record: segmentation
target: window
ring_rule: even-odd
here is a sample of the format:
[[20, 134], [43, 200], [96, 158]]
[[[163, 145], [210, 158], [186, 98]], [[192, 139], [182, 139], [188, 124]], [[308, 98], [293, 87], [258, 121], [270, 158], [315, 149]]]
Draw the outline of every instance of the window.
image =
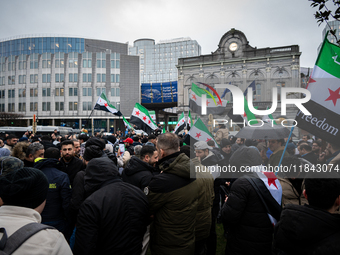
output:
[[114, 83], [115, 81], [115, 74], [111, 74], [111, 83]]
[[256, 84], [255, 90], [253, 98], [254, 101], [260, 101], [261, 99], [261, 84]]
[[120, 68], [120, 60], [116, 60], [116, 68]]
[[13, 90], [8, 90], [8, 98], [15, 98], [15, 89], [11, 89]]
[[78, 82], [78, 74], [76, 73], [74, 73], [74, 82]]
[[19, 70], [26, 70], [27, 66], [26, 57], [26, 55], [20, 55], [19, 58]]
[[42, 111], [50, 111], [50, 102], [42, 102]]
[[31, 88], [30, 91], [30, 97], [37, 97], [38, 95], [38, 89], [36, 88]]
[[64, 88], [56, 88], [55, 91], [55, 96], [64, 96]]
[[51, 53], [43, 53], [42, 56], [42, 68], [51, 68]]
[[56, 73], [55, 76], [55, 82], [59, 82], [60, 81], [59, 78], [60, 77], [58, 73]]
[[51, 74], [43, 74], [42, 77], [42, 82], [45, 83], [50, 83], [51, 81]]
[[78, 96], [78, 93], [77, 88], [69, 88], [69, 96]]
[[30, 57], [30, 69], [38, 69], [38, 54], [31, 54]]
[[83, 88], [83, 96], [92, 96], [92, 88]]
[[5, 90], [0, 90], [0, 98], [5, 98]]
[[21, 112], [25, 112], [26, 110], [26, 103], [20, 103], [18, 104], [19, 108], [20, 113]]
[[97, 53], [97, 65], [96, 63], [97, 68], [106, 68], [106, 53], [104, 52], [101, 52]]
[[92, 110], [92, 102], [83, 102], [83, 111], [88, 111]]
[[116, 96], [120, 96], [120, 88], [116, 88]]
[[3, 77], [0, 77], [0, 85], [5, 85], [5, 76], [1, 76]]
[[15, 103], [8, 103], [8, 112], [15, 112]]
[[36, 83], [38, 83], [38, 74], [31, 74], [30, 77], [30, 82], [31, 84]]
[[45, 97], [50, 97], [51, 95], [51, 89], [49, 88], [42, 88], [42, 96]]
[[18, 93], [19, 91], [19, 97], [26, 97], [26, 89], [19, 89]]
[[11, 56], [9, 57], [8, 58], [8, 71], [15, 71], [15, 56]]
[[5, 112], [5, 104], [0, 104], [0, 112]]
[[36, 102], [32, 103], [31, 101], [30, 106], [30, 111], [37, 111], [38, 107], [38, 103]]
[[63, 111], [64, 109], [64, 102], [55, 102], [55, 110], [58, 111]]
[[277, 97], [278, 101], [281, 101], [281, 88], [285, 87], [285, 83], [283, 82], [278, 82], [277, 85]]
[[70, 73], [69, 76], [69, 82], [73, 82], [73, 73]]
[[55, 53], [55, 68], [64, 68], [64, 53], [60, 52], [59, 53]]
[[92, 82], [92, 74], [90, 72], [88, 75], [88, 82]]
[[19, 75], [19, 84], [25, 84], [26, 82], [26, 75]]
[[8, 85], [14, 85], [15, 83], [15, 76], [8, 76]]
[[69, 110], [71, 111], [74, 110], [72, 111], [77, 111], [77, 102], [69, 102]]
[[115, 96], [116, 92], [115, 94], [115, 88], [111, 88], [111, 96]]
[[83, 73], [83, 82], [87, 82], [87, 74], [85, 73]]
[[106, 74], [102, 74], [102, 82], [106, 82]]
[[119, 83], [120, 81], [120, 74], [116, 74], [116, 82]]
[[101, 82], [101, 74], [97, 74], [97, 82]]
[[77, 68], [78, 66], [78, 53], [76, 52], [73, 52], [69, 53], [69, 67], [72, 68]]
[[83, 67], [86, 68], [92, 68], [92, 53], [90, 52], [85, 52], [82, 54], [83, 58]]

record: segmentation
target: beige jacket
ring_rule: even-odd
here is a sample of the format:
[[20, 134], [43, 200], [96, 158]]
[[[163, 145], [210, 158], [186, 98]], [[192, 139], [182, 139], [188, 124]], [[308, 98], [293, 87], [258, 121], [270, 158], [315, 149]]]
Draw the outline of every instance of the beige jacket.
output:
[[[31, 237], [18, 248], [13, 254], [14, 255], [38, 254], [47, 255], [51, 255], [58, 254], [63, 255], [72, 254], [72, 252], [62, 233], [55, 229], [46, 229], [42, 230]], [[29, 223], [35, 222], [40, 223], [41, 221], [41, 215], [36, 211], [32, 209], [28, 208], [13, 206], [5, 206], [0, 207], [0, 226], [5, 228], [9, 238], [16, 230]], [[0, 238], [3, 236], [0, 234]]]
[[219, 129], [216, 133], [214, 138], [217, 143], [220, 144], [223, 138], [228, 138], [229, 134], [229, 130], [226, 128], [222, 129]]
[[[297, 191], [288, 179], [284, 178], [278, 178], [282, 187], [282, 207], [283, 207], [288, 204], [303, 205], [308, 203], [307, 199], [304, 197], [303, 193], [301, 193], [300, 197]], [[302, 188], [301, 186], [302, 191], [305, 189], [305, 184], [303, 180], [302, 184]]]

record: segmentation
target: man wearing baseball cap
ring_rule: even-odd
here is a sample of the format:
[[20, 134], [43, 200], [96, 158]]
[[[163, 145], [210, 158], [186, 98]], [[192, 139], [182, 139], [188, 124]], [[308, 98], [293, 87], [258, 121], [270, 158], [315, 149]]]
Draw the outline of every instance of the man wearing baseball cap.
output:
[[134, 146], [132, 145], [133, 143], [133, 139], [129, 138], [128, 138], [124, 140], [123, 141], [125, 145], [125, 149], [129, 152], [131, 156], [134, 155]]
[[[40, 213], [43, 211], [45, 204], [49, 185], [46, 176], [41, 171], [34, 168], [25, 167], [11, 172], [5, 175], [0, 177], [0, 197], [2, 198], [4, 205], [0, 207], [0, 226], [5, 229], [8, 237], [7, 243], [12, 234], [22, 227], [30, 223], [35, 223], [39, 224], [41, 221], [41, 217]], [[15, 250], [15, 254], [72, 254], [72, 253], [63, 235], [57, 229], [43, 229], [27, 239], [26, 241]]]

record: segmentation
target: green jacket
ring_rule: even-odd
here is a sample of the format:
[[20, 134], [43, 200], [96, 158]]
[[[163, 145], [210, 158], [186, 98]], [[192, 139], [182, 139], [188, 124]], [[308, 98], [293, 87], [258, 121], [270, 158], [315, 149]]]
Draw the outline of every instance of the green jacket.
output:
[[168, 255], [180, 255], [193, 254], [195, 245], [195, 229], [199, 190], [197, 182], [195, 178], [190, 178], [190, 159], [183, 153], [177, 152], [164, 158], [159, 161], [159, 166], [161, 173], [153, 178], [145, 192], [148, 197], [151, 213], [155, 217], [150, 229], [150, 246], [152, 254]]

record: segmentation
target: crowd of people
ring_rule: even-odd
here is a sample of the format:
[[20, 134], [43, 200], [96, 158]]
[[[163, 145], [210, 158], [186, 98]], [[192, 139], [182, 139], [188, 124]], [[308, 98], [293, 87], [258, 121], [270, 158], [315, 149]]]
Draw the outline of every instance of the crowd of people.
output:
[[[340, 179], [331, 173], [325, 178], [310, 178], [301, 171], [289, 174], [268, 175], [268, 186], [274, 186], [281, 196], [275, 201], [263, 184], [258, 182], [255, 172], [249, 172], [243, 176], [225, 176], [199, 169], [208, 169], [217, 165], [243, 167], [278, 166], [283, 153], [282, 165], [298, 169], [320, 165], [337, 166], [340, 162], [340, 145], [329, 143], [306, 135], [296, 143], [282, 139], [258, 140], [238, 138], [229, 135], [228, 129], [221, 125], [215, 136], [215, 141], [195, 141], [185, 144], [187, 134], [179, 135], [171, 133], [143, 135], [130, 131], [125, 134], [120, 132], [107, 136], [99, 132], [91, 136], [85, 133], [62, 136], [56, 131], [50, 135], [32, 136], [28, 131], [20, 138], [10, 133], [0, 139], [0, 251], [17, 254], [148, 254], [175, 255], [198, 254], [216, 254], [217, 240], [216, 223], [222, 223], [226, 242], [225, 254], [337, 254], [339, 249], [340, 224]], [[36, 226], [34, 230], [26, 231], [32, 226]]]

